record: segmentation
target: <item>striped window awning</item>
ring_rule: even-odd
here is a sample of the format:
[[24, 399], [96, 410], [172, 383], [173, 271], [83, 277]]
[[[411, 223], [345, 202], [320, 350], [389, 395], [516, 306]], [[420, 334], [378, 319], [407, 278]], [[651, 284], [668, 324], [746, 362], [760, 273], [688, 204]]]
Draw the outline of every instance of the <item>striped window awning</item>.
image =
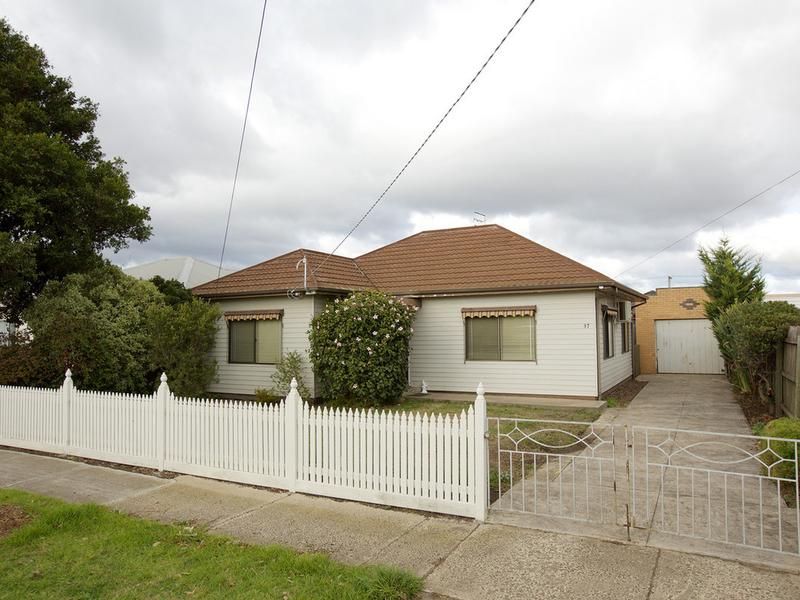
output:
[[617, 317], [618, 315], [618, 310], [615, 308], [610, 307], [607, 305], [602, 305], [602, 309], [603, 313], [607, 314], [613, 317]]
[[239, 311], [229, 311], [224, 313], [225, 320], [229, 322], [234, 321], [267, 320], [281, 320], [284, 312], [283, 309], [275, 309], [271, 310], [261, 310]]
[[466, 308], [461, 308], [462, 318], [502, 317], [533, 317], [536, 313], [536, 306], [514, 306], [510, 307]]

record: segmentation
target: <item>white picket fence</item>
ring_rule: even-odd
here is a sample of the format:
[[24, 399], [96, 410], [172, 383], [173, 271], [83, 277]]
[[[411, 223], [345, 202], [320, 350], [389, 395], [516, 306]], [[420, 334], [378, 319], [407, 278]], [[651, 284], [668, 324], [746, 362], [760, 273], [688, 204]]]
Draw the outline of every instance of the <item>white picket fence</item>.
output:
[[170, 392], [165, 374], [153, 396], [76, 390], [68, 370], [63, 385], [57, 389], [0, 386], [0, 445], [70, 455], [332, 497], [484, 519], [486, 512], [486, 403], [482, 386], [478, 388], [475, 404], [456, 416], [340, 408], [312, 407], [300, 398], [295, 381], [286, 399], [276, 404], [178, 397]]

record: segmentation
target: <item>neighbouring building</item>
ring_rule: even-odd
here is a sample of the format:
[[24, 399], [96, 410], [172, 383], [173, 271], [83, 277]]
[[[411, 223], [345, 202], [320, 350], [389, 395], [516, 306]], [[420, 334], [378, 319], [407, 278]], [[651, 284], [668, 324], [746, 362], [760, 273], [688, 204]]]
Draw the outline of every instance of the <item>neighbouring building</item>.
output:
[[221, 275], [227, 275], [235, 271], [223, 268], [220, 273], [218, 266], [202, 260], [190, 257], [172, 257], [159, 259], [154, 261], [124, 268], [125, 273], [136, 278], [146, 280], [159, 276], [166, 280], [173, 279], [178, 281], [188, 288], [194, 287], [215, 279]]
[[[660, 288], [646, 294], [647, 303], [636, 308], [636, 337], [639, 348], [640, 372], [645, 374], [662, 373], [691, 373], [716, 374], [724, 372], [724, 364], [710, 322], [705, 316], [704, 303], [709, 299], [703, 288], [695, 286]], [[766, 294], [765, 301], [787, 301], [800, 307], [800, 294]]]

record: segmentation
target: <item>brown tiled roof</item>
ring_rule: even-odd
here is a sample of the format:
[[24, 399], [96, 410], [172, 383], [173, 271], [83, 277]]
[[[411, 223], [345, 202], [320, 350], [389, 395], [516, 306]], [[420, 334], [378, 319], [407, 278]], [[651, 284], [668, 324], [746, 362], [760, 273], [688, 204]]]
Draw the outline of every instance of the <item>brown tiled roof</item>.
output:
[[615, 285], [641, 296], [600, 273], [498, 225], [485, 225], [420, 232], [354, 259], [332, 256], [315, 276], [310, 276], [314, 268], [324, 260], [326, 254], [305, 250], [299, 250], [232, 274], [194, 289], [195, 293], [203, 296], [244, 295], [302, 289], [302, 268], [295, 270], [296, 263], [305, 254], [309, 259], [309, 289], [340, 289], [347, 290], [373, 288], [400, 295], [463, 292], [565, 288], [600, 285]]
[[547, 288], [614, 283], [609, 277], [498, 225], [492, 224], [442, 230], [424, 231], [383, 247], [357, 258], [357, 262], [379, 288], [398, 294]]
[[299, 249], [193, 288], [193, 293], [203, 297], [242, 296], [265, 294], [284, 293], [292, 289], [303, 290], [303, 266], [297, 263], [305, 256], [308, 262], [308, 289], [350, 290], [374, 288], [353, 259], [334, 255], [324, 265], [320, 270], [314, 273], [315, 268], [322, 263], [328, 255], [318, 251]]

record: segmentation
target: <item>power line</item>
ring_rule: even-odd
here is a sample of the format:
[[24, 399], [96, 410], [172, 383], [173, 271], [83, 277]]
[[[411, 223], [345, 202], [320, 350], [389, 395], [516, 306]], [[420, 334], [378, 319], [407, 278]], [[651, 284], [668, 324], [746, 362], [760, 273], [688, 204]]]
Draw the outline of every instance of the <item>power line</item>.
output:
[[244, 118], [238, 151], [234, 177], [227, 215], [226, 224], [217, 277], [220, 277], [224, 258], [233, 204], [236, 188], [246, 129], [250, 106], [258, 57], [261, 41], [266, 9], [268, 0], [264, 0], [262, 10], [257, 41], [253, 63]]
[[478, 78], [532, 6], [536, 0], [530, 0], [524, 9], [466, 86], [431, 130], [416, 150], [397, 173], [380, 195], [360, 218], [352, 228], [328, 255], [311, 273], [315, 273], [326, 264], [326, 263], [356, 230], [378, 205], [432, 137]]
[[800, 174], [800, 168], [789, 175], [771, 185], [728, 210], [720, 215], [697, 228], [653, 254], [620, 272], [614, 277], [616, 278], [640, 266], [666, 251], [712, 224], [718, 221], [754, 200], [764, 195], [770, 191]]

